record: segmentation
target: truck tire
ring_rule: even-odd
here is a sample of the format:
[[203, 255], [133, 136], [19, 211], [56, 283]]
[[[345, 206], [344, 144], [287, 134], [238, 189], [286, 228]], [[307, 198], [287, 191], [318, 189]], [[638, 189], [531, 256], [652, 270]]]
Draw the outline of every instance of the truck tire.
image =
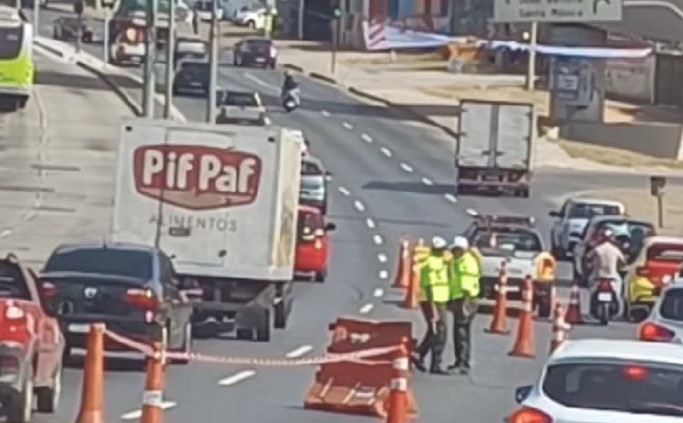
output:
[[285, 329], [287, 324], [288, 317], [290, 313], [292, 304], [291, 300], [284, 299], [273, 307], [274, 317], [274, 321], [273, 326], [277, 329]]
[[62, 365], [60, 365], [53, 376], [52, 382], [52, 386], [48, 387], [41, 387], [36, 390], [37, 407], [37, 411], [43, 413], [54, 413], [57, 409], [59, 404], [61, 393]]
[[321, 283], [325, 282], [327, 275], [327, 270], [326, 268], [321, 271], [317, 272], [315, 272], [314, 278], [315, 282], [319, 282]]
[[254, 340], [258, 342], [269, 342], [271, 338], [271, 327], [270, 310], [266, 309], [260, 321], [257, 325], [254, 330], [255, 336]]
[[33, 371], [32, 367], [29, 367], [26, 372], [22, 390], [18, 395], [11, 397], [8, 403], [6, 413], [8, 422], [17, 423], [30, 423], [32, 415], [33, 395]]

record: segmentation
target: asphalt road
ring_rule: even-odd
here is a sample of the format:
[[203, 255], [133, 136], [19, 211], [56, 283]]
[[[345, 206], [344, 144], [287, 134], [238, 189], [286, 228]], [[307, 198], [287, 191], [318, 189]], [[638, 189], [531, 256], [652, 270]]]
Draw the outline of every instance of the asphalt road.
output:
[[[207, 354], [258, 357], [312, 356], [321, 353], [328, 342], [327, 324], [339, 315], [365, 315], [377, 319], [397, 318], [415, 320], [417, 336], [423, 330], [417, 312], [405, 312], [395, 306], [396, 293], [389, 289], [399, 237], [405, 233], [418, 238], [439, 234], [452, 237], [470, 222], [464, 210], [535, 215], [544, 231], [549, 228], [548, 207], [564, 193], [605, 186], [644, 183], [644, 176], [537, 171], [531, 199], [512, 199], [467, 197], [457, 199], [451, 195], [452, 155], [439, 132], [378, 107], [365, 104], [329, 86], [302, 78], [303, 108], [285, 115], [277, 103], [281, 75], [274, 71], [224, 67], [220, 71], [220, 84], [231, 89], [258, 90], [269, 104], [273, 123], [302, 129], [311, 141], [313, 154], [320, 157], [334, 174], [331, 217], [339, 227], [334, 235], [330, 279], [323, 285], [303, 283], [296, 286], [296, 301], [289, 329], [276, 332], [272, 343], [262, 344], [215, 339], [196, 342], [196, 350]], [[200, 417], [205, 423], [224, 422], [226, 418], [236, 422], [369, 422], [375, 419], [313, 412], [301, 409], [302, 398], [315, 372], [310, 368], [252, 368], [195, 363], [185, 367], [173, 366], [167, 373], [166, 397], [169, 407], [165, 421], [179, 423]], [[506, 357], [514, 339], [482, 334], [482, 328], [488, 324], [488, 315], [475, 319], [474, 360], [475, 369], [471, 377], [434, 378], [418, 374], [413, 378], [422, 421], [442, 423], [454, 421], [454, 410], [463, 421], [499, 421], [512, 409], [513, 388], [533, 381], [546, 358], [550, 330], [548, 322], [536, 322], [537, 359], [526, 360]], [[83, 154], [81, 166], [92, 173], [69, 177], [50, 172], [48, 178], [55, 187], [65, 184], [90, 191], [90, 183], [113, 179], [111, 168], [115, 138], [114, 124], [118, 117], [104, 92], [83, 94], [84, 77], [74, 78], [75, 68], [49, 63], [50, 69], [63, 69], [62, 80], [72, 84], [45, 101], [57, 117], [47, 123], [73, 132], [55, 137], [43, 148], [28, 142], [24, 163], [10, 156], [8, 162], [25, 170], [5, 176], [10, 183], [33, 180], [25, 175], [35, 149], [47, 151], [46, 157], [62, 157], [65, 146], [88, 148], [90, 138], [110, 141], [97, 143], [104, 164]], [[106, 198], [111, 198], [111, 189], [102, 185], [97, 190], [101, 195], [100, 212], [85, 207], [78, 217], [46, 214], [43, 226], [33, 223], [7, 248], [40, 248], [39, 260], [45, 245], [67, 236], [96, 236], [106, 231]], [[106, 420], [116, 421], [139, 408], [142, 386], [141, 373], [113, 371], [107, 373]], [[16, 139], [38, 141], [42, 130], [34, 109], [30, 109], [3, 126], [5, 140]], [[627, 323], [614, 323], [608, 330], [590, 324], [575, 328], [571, 337], [632, 338], [635, 328]], [[80, 373], [76, 370], [66, 373], [64, 402], [54, 422], [73, 419], [79, 391]], [[178, 98], [174, 104], [191, 120], [203, 120], [204, 99]], [[29, 212], [34, 193], [11, 193], [20, 210], [7, 210], [7, 222]], [[100, 119], [109, 120], [111, 128], [91, 134], [74, 125], [62, 125], [64, 112], [77, 121], [103, 128]], [[59, 199], [59, 205], [69, 204], [79, 210], [90, 196]], [[100, 57], [100, 47], [92, 44], [85, 49]], [[54, 15], [44, 11], [41, 22], [48, 22]], [[40, 33], [49, 37], [50, 29], [43, 24]], [[81, 223], [61, 223], [72, 218]], [[61, 229], [68, 224], [71, 232]]]

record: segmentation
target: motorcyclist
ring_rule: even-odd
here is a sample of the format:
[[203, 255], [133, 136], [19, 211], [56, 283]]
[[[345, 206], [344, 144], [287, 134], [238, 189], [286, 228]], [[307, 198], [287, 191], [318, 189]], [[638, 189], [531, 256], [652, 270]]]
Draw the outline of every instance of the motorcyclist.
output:
[[283, 99], [288, 93], [298, 89], [298, 83], [294, 79], [289, 70], [285, 70], [284, 77], [281, 95]]
[[620, 248], [614, 234], [610, 229], [606, 229], [602, 234], [597, 244], [588, 254], [587, 259], [591, 269], [591, 273], [589, 277], [588, 284], [589, 291], [592, 293], [597, 285], [597, 281], [601, 279], [609, 279], [613, 281], [612, 286], [617, 298], [621, 298], [622, 285], [623, 283], [620, 271], [627, 263], [626, 257]]

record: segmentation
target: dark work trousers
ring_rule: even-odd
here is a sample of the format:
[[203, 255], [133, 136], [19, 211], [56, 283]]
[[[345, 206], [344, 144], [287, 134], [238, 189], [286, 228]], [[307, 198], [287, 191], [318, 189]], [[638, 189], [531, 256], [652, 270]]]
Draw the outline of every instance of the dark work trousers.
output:
[[471, 324], [476, 314], [477, 308], [476, 299], [462, 299], [453, 300], [448, 303], [448, 309], [453, 316], [453, 340], [455, 356], [455, 364], [451, 367], [463, 367], [470, 368], [471, 344]]
[[430, 370], [439, 370], [441, 366], [443, 353], [446, 341], [446, 304], [439, 304], [423, 301], [420, 306], [427, 328], [425, 334], [416, 351], [421, 361], [431, 352], [431, 357]]

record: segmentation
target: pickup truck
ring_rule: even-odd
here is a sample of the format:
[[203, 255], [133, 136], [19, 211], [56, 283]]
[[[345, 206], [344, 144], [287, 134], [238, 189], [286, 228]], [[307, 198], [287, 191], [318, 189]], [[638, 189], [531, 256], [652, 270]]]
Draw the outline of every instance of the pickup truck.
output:
[[43, 287], [38, 284], [38, 277], [32, 270], [22, 264], [15, 255], [11, 254], [0, 260], [0, 401], [6, 412], [8, 422], [17, 423], [27, 423], [31, 421], [34, 397], [36, 401], [36, 408], [38, 412], [52, 413], [56, 411], [60, 398], [62, 370], [62, 357], [64, 346], [64, 339], [57, 320], [46, 313], [42, 305]]

